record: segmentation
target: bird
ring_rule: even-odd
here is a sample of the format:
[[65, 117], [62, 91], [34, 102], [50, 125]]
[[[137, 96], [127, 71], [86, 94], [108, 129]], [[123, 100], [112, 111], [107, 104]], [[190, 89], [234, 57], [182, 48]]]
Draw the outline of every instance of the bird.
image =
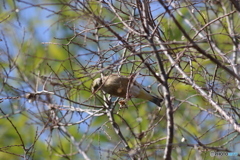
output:
[[92, 93], [94, 93], [100, 90], [104, 91], [106, 93], [116, 97], [127, 98], [125, 99], [132, 98], [137, 98], [147, 100], [154, 103], [158, 106], [161, 107], [161, 102], [164, 100], [160, 98], [154, 95], [153, 95], [148, 91], [140, 84], [134, 80], [131, 80], [134, 78], [122, 76], [117, 74], [111, 74], [111, 75], [100, 77], [102, 78], [97, 78], [93, 81], [92, 86]]

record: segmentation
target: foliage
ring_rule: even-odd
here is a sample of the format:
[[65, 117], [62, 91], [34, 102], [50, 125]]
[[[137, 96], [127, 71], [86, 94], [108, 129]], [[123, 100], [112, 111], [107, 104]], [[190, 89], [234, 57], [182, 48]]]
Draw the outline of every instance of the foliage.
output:
[[[235, 0], [227, 1], [204, 1], [199, 0], [191, 1], [151, 1], [145, 0], [127, 1], [123, 0], [111, 1], [107, 0], [95, 1], [63, 1], [59, 0], [43, 1], [18, 0], [12, 1], [3, 1], [0, 9], [1, 13], [0, 20], [1, 39], [0, 44], [0, 112], [1, 130], [0, 159], [156, 159], [193, 159], [197, 158], [208, 159], [215, 153], [215, 158], [229, 159], [229, 156], [216, 156], [217, 153], [234, 154], [233, 159], [240, 155], [238, 150], [240, 129], [239, 122], [239, 52], [239, 15], [240, 9]], [[95, 78], [114, 73], [128, 76], [137, 74], [136, 80], [152, 93], [164, 99], [161, 108], [150, 102], [139, 99], [126, 99], [114, 97], [103, 92], [91, 93], [91, 83]]]

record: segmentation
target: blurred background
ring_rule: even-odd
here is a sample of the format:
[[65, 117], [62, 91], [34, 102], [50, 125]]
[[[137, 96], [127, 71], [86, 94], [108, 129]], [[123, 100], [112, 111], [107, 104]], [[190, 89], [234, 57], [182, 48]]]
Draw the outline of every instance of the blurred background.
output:
[[[215, 156], [214, 159], [237, 159], [239, 155], [239, 134], [240, 130], [239, 121], [239, 97], [240, 91], [239, 78], [239, 19], [240, 7], [238, 1], [175, 0], [171, 1], [129, 0], [98, 1], [72, 0], [2, 0], [0, 7], [0, 127], [1, 132], [0, 149], [0, 159], [7, 159], [145, 159], [207, 159], [211, 157], [210, 153], [237, 153], [232, 156]], [[161, 109], [153, 103], [133, 98], [121, 103], [124, 98], [113, 97], [100, 91], [96, 93], [90, 92], [93, 79], [113, 73], [126, 76], [137, 75], [136, 81], [144, 86], [151, 93], [164, 99]]]

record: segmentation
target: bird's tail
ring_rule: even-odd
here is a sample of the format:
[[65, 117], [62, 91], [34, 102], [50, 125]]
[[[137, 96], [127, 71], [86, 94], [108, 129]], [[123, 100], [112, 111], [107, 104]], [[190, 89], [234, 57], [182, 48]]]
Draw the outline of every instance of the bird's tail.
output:
[[161, 107], [161, 102], [164, 100], [157, 97], [153, 96], [152, 95], [152, 100], [149, 100], [154, 103], [158, 106]]

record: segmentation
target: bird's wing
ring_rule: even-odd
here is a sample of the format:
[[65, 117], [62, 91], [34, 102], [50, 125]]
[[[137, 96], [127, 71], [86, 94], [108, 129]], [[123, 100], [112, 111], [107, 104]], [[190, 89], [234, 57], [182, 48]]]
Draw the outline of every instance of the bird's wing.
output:
[[102, 90], [106, 91], [105, 92], [114, 96], [122, 97], [125, 98], [126, 96], [128, 81], [129, 81], [128, 78], [121, 76], [119, 76], [115, 74], [111, 75], [110, 75], [103, 78], [103, 85]]
[[134, 81], [130, 89], [130, 94], [133, 96], [131, 97], [139, 98], [147, 100], [152, 100], [152, 95], [143, 88], [143, 86], [135, 81], [135, 83]]

